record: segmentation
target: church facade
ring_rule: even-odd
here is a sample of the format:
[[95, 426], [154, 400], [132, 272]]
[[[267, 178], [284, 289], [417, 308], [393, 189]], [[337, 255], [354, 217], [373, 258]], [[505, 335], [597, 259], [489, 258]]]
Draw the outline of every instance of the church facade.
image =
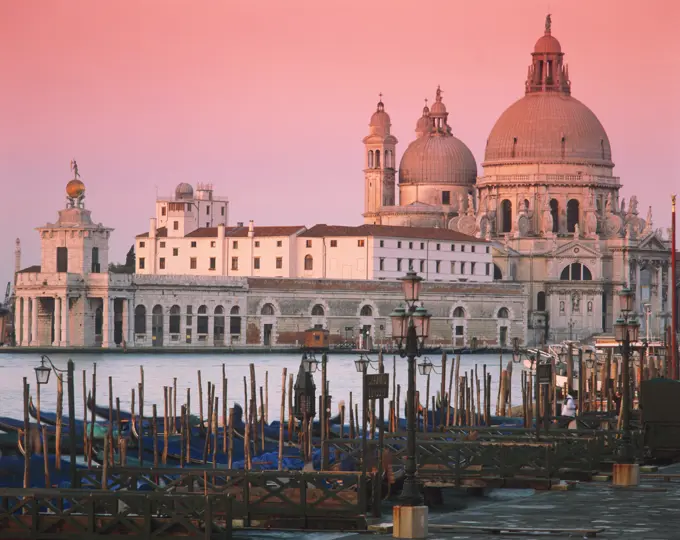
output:
[[[364, 220], [369, 223], [398, 223], [402, 225], [444, 227], [491, 241], [496, 272], [499, 279], [524, 284], [528, 296], [528, 338], [536, 342], [583, 338], [610, 330], [617, 316], [616, 291], [627, 284], [635, 293], [635, 303], [643, 334], [662, 335], [671, 311], [670, 233], [654, 228], [651, 207], [645, 212], [640, 210], [635, 195], [627, 203], [620, 195], [621, 179], [614, 175], [613, 153], [606, 131], [594, 113], [572, 95], [571, 81], [560, 42], [552, 34], [552, 24], [548, 15], [545, 30], [534, 46], [522, 97], [501, 114], [488, 137], [480, 173], [466, 145], [452, 135], [439, 88], [431, 110], [426, 106], [416, 126], [416, 138], [403, 153], [398, 176], [395, 169], [396, 140], [390, 133], [391, 121], [381, 101], [371, 119], [368, 136], [364, 140], [366, 156]], [[398, 177], [399, 205], [394, 201]]]

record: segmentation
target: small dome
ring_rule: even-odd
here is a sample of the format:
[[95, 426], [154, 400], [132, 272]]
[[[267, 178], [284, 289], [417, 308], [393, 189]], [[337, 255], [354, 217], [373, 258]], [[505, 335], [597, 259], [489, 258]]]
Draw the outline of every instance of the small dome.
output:
[[534, 162], [539, 163], [552, 162], [588, 164], [613, 167], [610, 143], [606, 131], [594, 113], [585, 105], [571, 96], [555, 92], [528, 94], [513, 104], [499, 117], [488, 138], [485, 154], [485, 163], [490, 165], [511, 162]]
[[429, 115], [424, 114], [417, 122], [416, 129], [416, 133], [421, 136], [427, 133], [431, 130], [432, 126], [432, 121]]
[[72, 179], [74, 180], [69, 181], [66, 187], [66, 191], [67, 195], [71, 198], [76, 199], [82, 196], [85, 192], [85, 185], [81, 180], [77, 179]]
[[412, 142], [403, 154], [399, 171], [399, 183], [472, 185], [476, 183], [477, 166], [473, 155], [467, 146], [457, 138], [441, 132], [436, 132], [427, 136], [421, 137]]
[[558, 40], [550, 34], [546, 33], [546, 34], [539, 38], [535, 45], [534, 50], [534, 54], [558, 54], [562, 53], [561, 46]]
[[193, 188], [190, 184], [186, 183], [181, 183], [176, 187], [175, 194], [176, 199], [191, 199], [193, 196]]
[[377, 134], [386, 135], [390, 133], [391, 121], [389, 116], [384, 109], [384, 105], [381, 100], [377, 105], [377, 109], [372, 116], [369, 125], [371, 134]]
[[442, 115], [447, 113], [446, 107], [442, 101], [435, 101], [435, 102], [432, 106], [430, 113], [432, 115]]

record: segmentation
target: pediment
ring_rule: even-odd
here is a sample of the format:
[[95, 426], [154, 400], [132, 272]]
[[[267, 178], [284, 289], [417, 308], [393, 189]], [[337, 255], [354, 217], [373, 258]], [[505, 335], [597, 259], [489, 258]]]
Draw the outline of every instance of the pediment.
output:
[[558, 247], [553, 253], [553, 257], [570, 258], [597, 258], [601, 255], [598, 250], [595, 249], [586, 243], [576, 240], [575, 240]]
[[665, 245], [663, 241], [659, 239], [656, 232], [650, 232], [645, 238], [641, 240], [637, 248], [638, 250], [659, 251], [668, 251], [668, 246]]

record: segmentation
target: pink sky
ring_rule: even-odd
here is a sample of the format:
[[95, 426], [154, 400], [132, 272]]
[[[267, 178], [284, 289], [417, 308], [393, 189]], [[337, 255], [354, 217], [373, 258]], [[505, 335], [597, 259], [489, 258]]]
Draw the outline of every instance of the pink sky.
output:
[[258, 224], [360, 223], [363, 209], [363, 139], [380, 91], [399, 141], [398, 160], [410, 141], [425, 98], [433, 99], [437, 84], [441, 85], [454, 134], [465, 141], [480, 164], [486, 139], [499, 114], [521, 95], [533, 44], [542, 33], [546, 12], [552, 12], [553, 34], [561, 41], [570, 69], [573, 95], [594, 110], [609, 134], [617, 173], [624, 185], [622, 196], [638, 195], [642, 214], [653, 204], [655, 227], [670, 226], [670, 192], [680, 192], [680, 36], [680, 3], [673, 0], [453, 1], [251, 1], [120, 1], [113, 2], [8, 0], [0, 3], [0, 72], [2, 80], [0, 147], [0, 183], [7, 188], [0, 213], [0, 279], [11, 279], [15, 236], [23, 240], [23, 266], [39, 263], [39, 239], [34, 227], [53, 220], [64, 203], [64, 184], [70, 179], [69, 160], [75, 156], [87, 189], [86, 204], [96, 220], [114, 228], [110, 259], [122, 262], [135, 234], [147, 231], [156, 193], [170, 194], [178, 182], [213, 182], [217, 193], [231, 199], [231, 223], [253, 219]]

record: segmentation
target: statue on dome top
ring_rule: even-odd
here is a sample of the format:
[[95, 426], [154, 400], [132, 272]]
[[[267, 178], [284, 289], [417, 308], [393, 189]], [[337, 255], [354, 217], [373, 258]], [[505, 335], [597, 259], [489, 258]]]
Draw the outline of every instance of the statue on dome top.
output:
[[550, 34], [551, 32], [551, 14], [547, 14], [545, 22], [545, 32], [546, 34]]
[[72, 159], [70, 163], [70, 170], [73, 171], [74, 175], [74, 179], [79, 178], [80, 174], [79, 176], [78, 166], [77, 163], [75, 159]]
[[442, 100], [442, 92], [439, 85], [438, 86], [436, 92], [436, 100], [437, 102], [441, 102]]
[[632, 215], [636, 215], [638, 214], [638, 210], [637, 209], [638, 203], [637, 196], [633, 195], [630, 199], [629, 205], [628, 214]]

